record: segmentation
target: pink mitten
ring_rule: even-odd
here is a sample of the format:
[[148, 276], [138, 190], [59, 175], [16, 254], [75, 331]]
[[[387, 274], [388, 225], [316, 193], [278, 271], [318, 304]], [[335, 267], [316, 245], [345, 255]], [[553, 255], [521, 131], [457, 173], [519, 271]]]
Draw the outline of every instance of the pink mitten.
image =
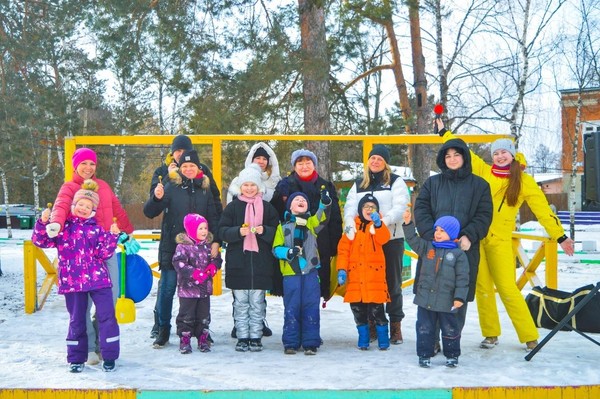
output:
[[206, 275], [207, 273], [210, 277], [214, 277], [215, 276], [217, 272], [217, 268], [215, 264], [211, 263], [207, 265], [206, 271]]
[[200, 284], [204, 283], [209, 276], [206, 272], [199, 269], [195, 269], [192, 274], [192, 278], [199, 284]]

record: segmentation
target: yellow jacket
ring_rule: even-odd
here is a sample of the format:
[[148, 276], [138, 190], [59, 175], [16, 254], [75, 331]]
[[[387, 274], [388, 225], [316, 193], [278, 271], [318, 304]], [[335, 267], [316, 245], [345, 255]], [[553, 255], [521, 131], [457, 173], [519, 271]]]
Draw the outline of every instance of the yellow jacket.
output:
[[[564, 235], [564, 230], [558, 218], [552, 211], [544, 194], [535, 181], [532, 176], [526, 173], [522, 173], [522, 185], [518, 201], [515, 206], [508, 206], [506, 202], [505, 195], [506, 189], [508, 185], [508, 179], [497, 177], [492, 174], [491, 167], [472, 151], [470, 151], [471, 156], [473, 173], [485, 179], [489, 184], [493, 202], [493, 216], [487, 237], [493, 236], [497, 239], [510, 240], [512, 233], [515, 229], [517, 211], [525, 200], [536, 217], [538, 221], [545, 229], [550, 238], [556, 239]], [[444, 142], [458, 137], [447, 131], [443, 136]]]

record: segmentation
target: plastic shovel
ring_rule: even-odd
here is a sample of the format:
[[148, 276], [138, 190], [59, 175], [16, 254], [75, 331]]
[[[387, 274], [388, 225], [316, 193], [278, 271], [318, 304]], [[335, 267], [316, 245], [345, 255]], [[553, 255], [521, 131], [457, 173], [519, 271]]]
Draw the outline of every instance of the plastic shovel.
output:
[[125, 248], [121, 248], [121, 257], [120, 280], [120, 297], [116, 300], [115, 310], [117, 322], [120, 324], [125, 324], [134, 322], [136, 317], [136, 313], [135, 304], [133, 300], [125, 297], [126, 256]]

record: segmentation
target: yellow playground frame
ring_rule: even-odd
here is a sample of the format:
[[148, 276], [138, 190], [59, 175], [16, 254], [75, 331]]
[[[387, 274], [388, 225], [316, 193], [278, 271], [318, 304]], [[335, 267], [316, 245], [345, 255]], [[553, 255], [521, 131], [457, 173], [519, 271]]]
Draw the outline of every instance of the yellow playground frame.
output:
[[[223, 141], [361, 141], [363, 146], [363, 159], [365, 163], [374, 144], [442, 144], [442, 139], [437, 135], [389, 135], [383, 136], [283, 135], [267, 136], [266, 135], [189, 135], [193, 145], [211, 145], [213, 157], [211, 167], [215, 181], [221, 191], [223, 186], [221, 168], [214, 165], [222, 165], [222, 154], [221, 149]], [[533, 286], [541, 284], [536, 272], [538, 266], [546, 259], [545, 282], [549, 288], [557, 288], [557, 242], [546, 237], [518, 233], [513, 232], [513, 249], [516, 257], [524, 268], [516, 283], [521, 290], [528, 283]], [[25, 313], [30, 314], [41, 309], [57, 280], [56, 267], [56, 260], [50, 261], [43, 251], [36, 247], [29, 241], [24, 242], [24, 279]], [[65, 138], [65, 150], [64, 159], [70, 159], [78, 146], [113, 146], [122, 145], [127, 146], [162, 145], [166, 148], [170, 147], [173, 135], [134, 135], [132, 136], [77, 136]], [[460, 135], [461, 139], [468, 143], [488, 143], [500, 138], [511, 138], [507, 134], [480, 134], [478, 135]], [[522, 239], [541, 241], [541, 245], [530, 260], [520, 243]], [[37, 287], [37, 262], [41, 265], [46, 274], [39, 291]], [[219, 296], [222, 292], [221, 270], [215, 278], [214, 294]], [[137, 234], [133, 237], [147, 239], [160, 239], [160, 234]], [[65, 167], [65, 181], [71, 180], [73, 171]], [[413, 284], [413, 278], [403, 282], [403, 288]], [[160, 273], [155, 270], [157, 265], [151, 265], [155, 277], [160, 277]], [[407, 255], [416, 258], [416, 254], [406, 250]]]

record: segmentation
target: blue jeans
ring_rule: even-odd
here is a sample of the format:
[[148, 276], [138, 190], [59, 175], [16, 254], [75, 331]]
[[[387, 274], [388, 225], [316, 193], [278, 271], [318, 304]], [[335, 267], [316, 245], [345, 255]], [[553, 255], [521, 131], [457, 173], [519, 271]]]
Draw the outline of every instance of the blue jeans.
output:
[[161, 275], [159, 283], [159, 287], [157, 298], [157, 306], [158, 311], [159, 327], [165, 327], [170, 328], [171, 326], [170, 319], [171, 321], [172, 313], [173, 301], [177, 285], [177, 272], [173, 269], [166, 270], [161, 270]]

